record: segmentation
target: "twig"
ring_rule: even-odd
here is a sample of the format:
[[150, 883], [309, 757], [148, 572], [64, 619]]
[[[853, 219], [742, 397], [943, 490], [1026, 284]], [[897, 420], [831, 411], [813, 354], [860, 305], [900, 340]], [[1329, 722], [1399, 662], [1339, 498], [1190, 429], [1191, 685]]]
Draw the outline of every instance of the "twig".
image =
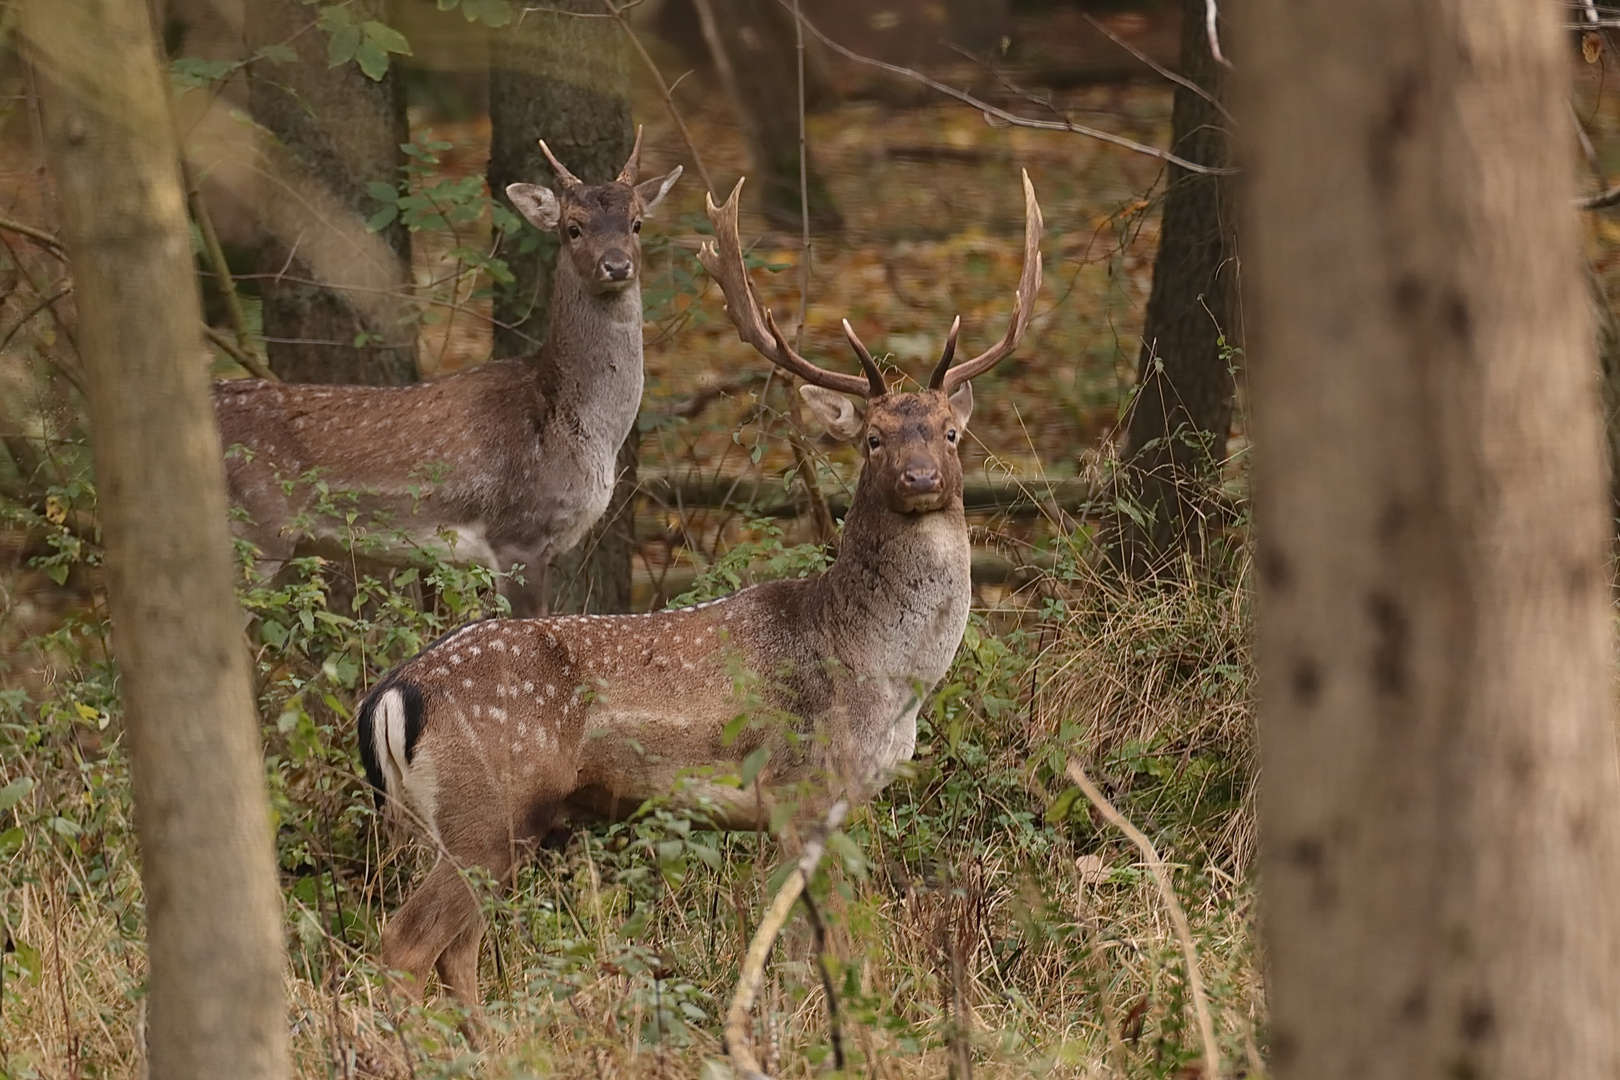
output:
[[1182, 948], [1187, 969], [1187, 981], [1203, 1045], [1205, 1080], [1220, 1080], [1220, 1056], [1198, 963], [1197, 953], [1187, 918], [1176, 896], [1166, 867], [1151, 841], [1113, 806], [1094, 785], [1076, 759], [1070, 758], [1067, 765], [1067, 772], [1088, 799], [1109, 822], [1124, 833], [1137, 847], [1146, 862], [1165, 903]]
[[765, 373], [756, 371], [704, 387], [685, 400], [660, 411], [650, 413], [649, 418], [654, 421], [677, 419], [692, 419], [699, 415], [718, 399], [741, 390], [766, 378]]
[[695, 168], [707, 191], [716, 191], [713, 183], [681, 114], [673, 102], [673, 87], [667, 84], [655, 62], [636, 34], [623, 13], [642, 1], [633, 0], [619, 7], [610, 0], [602, 0], [604, 6], [625, 33], [637, 54], [654, 79], [669, 113], [677, 127]]
[[214, 327], [204, 324], [204, 333], [210, 341], [228, 354], [255, 377], [272, 381], [281, 381], [277, 375], [258, 357], [242, 349], [229, 337]]
[[738, 987], [727, 1015], [724, 1031], [725, 1044], [740, 1080], [769, 1080], [754, 1053], [748, 1031], [751, 1011], [763, 981], [764, 968], [771, 949], [793, 906], [805, 889], [824, 853], [827, 837], [841, 825], [849, 808], [847, 800], [840, 799], [830, 808], [823, 823], [809, 838], [797, 865], [780, 887], [749, 944], [740, 975]]
[[1084, 18], [1097, 30], [1164, 78], [1189, 90], [1205, 100], [1220, 112], [1222, 116], [1235, 125], [1237, 121], [1217, 98], [1195, 82], [1168, 69], [1115, 34], [1104, 25], [1089, 14], [1085, 14]]
[[[203, 242], [204, 251], [216, 279], [215, 283], [225, 303], [241, 354], [254, 356], [260, 367], [268, 374], [269, 369], [252, 345], [252, 338], [241, 299], [212, 219], [206, 208], [199, 185], [195, 184], [189, 166], [182, 164], [183, 172], [190, 195], [191, 210]], [[251, 371], [258, 373], [253, 366], [244, 364]]]
[[1213, 59], [1222, 66], [1232, 70], [1233, 65], [1224, 57], [1220, 47], [1217, 25], [1218, 10], [1217, 5], [1217, 0], [1206, 0], [1205, 27]]
[[[812, 254], [809, 214], [807, 133], [803, 25], [798, 0], [793, 0], [797, 78], [797, 109], [801, 222], [800, 294], [795, 348], [802, 352], [812, 274]], [[789, 440], [795, 463], [795, 473], [803, 486], [809, 503], [818, 541], [824, 545], [833, 542], [835, 531], [833, 518], [816, 476], [815, 465], [803, 435], [802, 411], [794, 380], [787, 378], [786, 387], [790, 425]]]
[[1610, 208], [1620, 203], [1620, 184], [1616, 184], [1599, 193], [1577, 199], [1575, 203], [1577, 209], [1589, 211]]
[[46, 296], [26, 311], [0, 341], [0, 353], [3, 353], [14, 337], [38, 314], [72, 292], [72, 283], [70, 279], [52, 293]]
[[35, 241], [56, 257], [65, 260], [65, 248], [59, 239], [47, 231], [0, 215], [0, 228], [29, 238]]
[[[1173, 153], [1095, 128], [1078, 124], [1067, 118], [1060, 120], [1040, 120], [1018, 115], [934, 79], [915, 70], [859, 54], [833, 40], [795, 10], [795, 18], [813, 35], [830, 49], [849, 60], [910, 79], [981, 111], [988, 118], [993, 118], [1010, 125], [1036, 129], [1066, 131], [1095, 139], [1174, 164], [1190, 172], [1205, 175], [1231, 175], [1237, 172], [1235, 168], [1206, 166], [1188, 160]], [[792, 9], [791, 0], [777, 0]]]
[[836, 1071], [841, 1072], [845, 1069], [845, 1057], [838, 1000], [828, 961], [830, 953], [825, 924], [810, 891], [806, 890], [801, 896], [813, 931], [816, 951], [816, 962], [822, 983], [827, 1005], [829, 1028], [829, 1038], [833, 1052]]
[[1573, 99], [1568, 101], [1571, 119], [1575, 129], [1580, 147], [1590, 169], [1600, 188], [1607, 188], [1608, 184], [1601, 161], [1576, 109]]

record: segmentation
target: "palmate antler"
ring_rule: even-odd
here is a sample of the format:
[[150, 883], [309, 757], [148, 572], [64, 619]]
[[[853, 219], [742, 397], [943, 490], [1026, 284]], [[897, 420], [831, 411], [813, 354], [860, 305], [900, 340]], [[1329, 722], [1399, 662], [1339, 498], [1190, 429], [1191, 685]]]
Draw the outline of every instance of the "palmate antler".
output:
[[[697, 258], [721, 287], [728, 315], [741, 339], [776, 365], [814, 385], [866, 398], [880, 397], [888, 391], [880, 370], [846, 318], [841, 326], [865, 372], [865, 379], [821, 368], [803, 358], [788, 345], [768, 309], [762, 309], [753, 290], [742, 254], [737, 221], [743, 179], [739, 180], [725, 203], [718, 206], [706, 195], [706, 210], [715, 230], [714, 240], [703, 242]], [[1010, 324], [1002, 340], [980, 355], [956, 367], [952, 367], [961, 320], [954, 319], [941, 358], [930, 378], [928, 388], [951, 392], [1014, 352], [1027, 328], [1042, 278], [1039, 244], [1043, 228], [1043, 218], [1026, 170], [1023, 174], [1026, 219], [1023, 267]]]

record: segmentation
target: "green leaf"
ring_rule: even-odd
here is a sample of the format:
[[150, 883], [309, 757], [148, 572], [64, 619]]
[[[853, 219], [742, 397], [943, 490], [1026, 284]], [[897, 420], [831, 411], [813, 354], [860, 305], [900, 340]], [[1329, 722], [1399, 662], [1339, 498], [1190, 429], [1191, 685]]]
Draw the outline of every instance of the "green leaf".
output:
[[742, 783], [744, 787], [752, 784], [769, 759], [770, 753], [770, 746], [762, 746], [751, 753], [744, 759], [740, 772]]
[[397, 198], [397, 189], [391, 184], [379, 181], [372, 181], [367, 184], [366, 188], [368, 195], [382, 203], [394, 203]]
[[380, 81], [388, 70], [388, 52], [374, 40], [367, 38], [360, 43], [355, 55], [356, 60], [363, 73], [374, 81]]
[[1078, 787], [1071, 786], [1059, 794], [1045, 813], [1046, 820], [1051, 823], [1062, 822], [1068, 818], [1081, 792]]
[[68, 575], [68, 567], [64, 564], [57, 563], [46, 567], [46, 573], [58, 586], [63, 585]]
[[[359, 27], [351, 23], [340, 27], [332, 33], [328, 43], [328, 55], [329, 67], [338, 67], [354, 58], [362, 43], [362, 35]], [[386, 55], [383, 63], [386, 67]]]
[[22, 827], [18, 826], [8, 830], [0, 834], [0, 857], [8, 857], [15, 852], [21, 849], [26, 835]]
[[259, 56], [276, 63], [290, 64], [297, 62], [297, 54], [292, 48], [283, 44], [272, 44], [265, 46], [259, 50]]
[[13, 781], [0, 789], [0, 812], [8, 810], [22, 799], [34, 787], [34, 781], [32, 777], [25, 776]]
[[724, 725], [721, 735], [721, 746], [726, 748], [730, 746], [747, 725], [748, 717], [747, 713], [740, 713]]
[[463, 0], [462, 8], [464, 17], [470, 22], [481, 21], [494, 28], [504, 27], [511, 21], [513, 13], [511, 4], [506, 0]]
[[399, 217], [399, 211], [397, 205], [390, 203], [385, 205], [367, 219], [366, 226], [368, 232], [376, 233], [394, 222]]
[[394, 579], [394, 585], [397, 587], [408, 585], [415, 582], [419, 578], [419, 573], [417, 569], [413, 567], [402, 571], [397, 574]]
[[413, 55], [410, 45], [404, 35], [386, 24], [376, 21], [368, 21], [363, 24], [363, 30], [367, 38], [389, 53], [404, 55]]

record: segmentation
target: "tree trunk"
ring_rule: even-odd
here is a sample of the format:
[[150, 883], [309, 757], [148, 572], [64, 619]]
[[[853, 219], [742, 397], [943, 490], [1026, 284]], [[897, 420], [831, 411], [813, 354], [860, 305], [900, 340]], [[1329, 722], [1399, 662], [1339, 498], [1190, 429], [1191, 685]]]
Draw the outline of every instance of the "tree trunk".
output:
[[[793, 16], [776, 0], [694, 0], [697, 14], [713, 63], [736, 113], [749, 147], [750, 158], [764, 215], [777, 227], [799, 231], [803, 218], [801, 199], [798, 64]], [[817, 233], [838, 231], [843, 221], [822, 178], [811, 160], [806, 169], [810, 226]], [[807, 105], [825, 97], [828, 92], [810, 67], [805, 70]]]
[[1602, 431], [1573, 196], [1565, 50], [1556, 7], [1491, 0], [1372, 0], [1348, 19], [1337, 0], [1251, 0], [1234, 23], [1252, 28], [1244, 54], [1251, 314], [1260, 598], [1263, 888], [1273, 1071], [1279, 1080], [1384, 1077], [1591, 1078], [1620, 1076], [1620, 868]]
[[[248, 49], [283, 44], [298, 53], [294, 64], [259, 59], [249, 67], [249, 101], [253, 118], [275, 138], [270, 156], [287, 172], [325, 186], [337, 212], [351, 218], [350, 227], [363, 224], [382, 205], [367, 192], [368, 183], [397, 183], [404, 157], [398, 146], [409, 139], [398, 65], [392, 63], [383, 79], [374, 82], [353, 62], [329, 67], [326, 34], [314, 26], [316, 11], [299, 0], [250, 0], [244, 10]], [[399, 384], [417, 380], [416, 327], [406, 300], [411, 286], [410, 234], [397, 220], [380, 231], [386, 245], [350, 256], [361, 262], [380, 256], [391, 265], [349, 267], [313, 264], [305, 252], [308, 231], [330, 228], [316, 213], [298, 223], [270, 223], [260, 254], [261, 290], [269, 366], [290, 382]], [[387, 0], [358, 0], [349, 7], [355, 22], [385, 19]], [[399, 293], [399, 302], [379, 307], [373, 278], [378, 276]]]
[[234, 596], [220, 445], [214, 428], [175, 137], [147, 13], [141, 0], [31, 0], [24, 8], [24, 28], [38, 72], [49, 164], [60, 200], [62, 229], [73, 271], [106, 557], [107, 584], [133, 774], [149, 947], [149, 1075], [172, 1080], [287, 1076], [280, 905], [253, 698]]
[[[1231, 422], [1234, 382], [1222, 344], [1236, 347], [1241, 341], [1232, 181], [1227, 177], [1192, 173], [1171, 164], [1138, 365], [1138, 389], [1129, 416], [1119, 495], [1130, 509], [1117, 512], [1108, 530], [1111, 560], [1130, 576], [1149, 576], [1178, 552], [1203, 550], [1209, 487], [1218, 477]], [[1190, 161], [1216, 167], [1228, 165], [1229, 122], [1214, 102], [1179, 85], [1172, 106], [1173, 151]], [[1205, 0], [1183, 0], [1181, 73], [1219, 103], [1224, 95], [1224, 72], [1212, 55], [1204, 22]]]
[[[602, 183], [618, 175], [635, 141], [629, 102], [629, 52], [622, 30], [611, 20], [558, 13], [570, 11], [600, 15], [599, 0], [561, 0], [554, 9], [529, 11], [521, 23], [491, 34], [490, 81], [491, 152], [488, 173], [489, 190], [499, 199], [512, 181], [555, 185], [556, 178], [536, 144], [543, 138], [562, 163], [585, 183]], [[554, 560], [551, 611], [621, 612], [630, 610], [631, 558], [634, 548], [633, 506], [640, 431], [633, 428], [618, 456], [619, 479], [609, 509], [578, 547]], [[556, 237], [526, 228], [517, 238], [509, 238], [502, 252], [516, 278], [514, 286], [496, 296], [495, 356], [532, 354], [549, 333], [549, 305], [557, 247]]]
[[[521, 22], [491, 33], [489, 104], [491, 137], [488, 183], [493, 196], [504, 201], [506, 185], [518, 181], [554, 186], [557, 180], [536, 145], [542, 138], [571, 172], [589, 185], [615, 178], [629, 154], [634, 138], [629, 99], [629, 53], [622, 29], [611, 20], [562, 13], [602, 14], [599, 0], [563, 0], [544, 9], [529, 11]], [[516, 279], [515, 286], [496, 295], [495, 356], [519, 356], [534, 353], [548, 332], [552, 272], [557, 252], [556, 237], [525, 228], [517, 238], [508, 238], [502, 252]]]
[[1602, 383], [1602, 397], [1610, 495], [1610, 513], [1614, 523], [1620, 524], [1620, 322], [1608, 297], [1604, 286], [1594, 267], [1588, 262], [1586, 266], [1586, 277], [1594, 313], [1598, 357]]

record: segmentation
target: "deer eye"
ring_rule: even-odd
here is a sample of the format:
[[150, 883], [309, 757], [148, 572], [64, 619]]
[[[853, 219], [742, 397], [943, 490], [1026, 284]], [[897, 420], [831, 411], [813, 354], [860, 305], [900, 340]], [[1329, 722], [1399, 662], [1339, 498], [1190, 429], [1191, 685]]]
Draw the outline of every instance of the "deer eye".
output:
[[958, 433], [956, 429], [949, 429], [946, 433], [946, 437], [949, 443], [956, 444], [958, 437]]
[[869, 435], [867, 442], [869, 449], [874, 451], [880, 448], [881, 440], [877, 435]]
[[577, 240], [581, 238], [582, 234], [581, 228], [576, 224], [570, 224], [567, 231], [570, 239]]
[[642, 227], [642, 222], [638, 220], [632, 223], [632, 232], [636, 234], [640, 234]]

